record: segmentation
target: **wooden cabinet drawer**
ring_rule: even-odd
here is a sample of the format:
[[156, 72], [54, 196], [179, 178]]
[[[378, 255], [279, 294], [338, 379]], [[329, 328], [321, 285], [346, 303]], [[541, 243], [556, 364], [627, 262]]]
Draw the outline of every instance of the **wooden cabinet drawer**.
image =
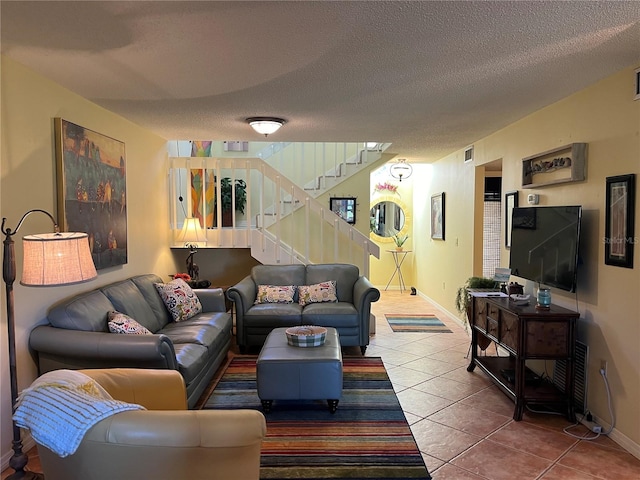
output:
[[474, 322], [475, 326], [482, 330], [486, 332], [487, 326], [487, 320], [486, 316], [487, 310], [487, 302], [480, 298], [475, 298], [475, 315]]
[[518, 328], [519, 322], [517, 316], [502, 310], [500, 321], [500, 342], [510, 349], [513, 353], [517, 352], [518, 338]]
[[542, 357], [564, 357], [568, 355], [569, 351], [569, 326], [568, 322], [547, 321], [533, 321], [529, 320], [526, 325], [525, 340], [525, 352], [527, 356]]
[[498, 319], [493, 317], [487, 316], [487, 333], [492, 336], [496, 338], [496, 339], [499, 338], [499, 326]]

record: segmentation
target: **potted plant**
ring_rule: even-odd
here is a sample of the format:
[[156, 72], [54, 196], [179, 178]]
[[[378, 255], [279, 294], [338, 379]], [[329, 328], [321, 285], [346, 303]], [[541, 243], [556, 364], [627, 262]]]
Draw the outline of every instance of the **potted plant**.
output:
[[[470, 294], [469, 289], [493, 289], [496, 285], [496, 280], [484, 277], [476, 277], [474, 276], [467, 279], [463, 285], [457, 289], [455, 301], [455, 307], [461, 315], [465, 328], [469, 325], [470, 321], [469, 317], [470, 313], [469, 308]], [[486, 337], [482, 335], [479, 335], [478, 340], [478, 345], [483, 351], [490, 345], [491, 341]]]
[[397, 234], [393, 235], [393, 239], [396, 245], [396, 250], [401, 251], [403, 250], [403, 246], [406, 241], [409, 237], [409, 234], [401, 235], [399, 233], [395, 233]]
[[[241, 179], [235, 179], [235, 185], [232, 185], [231, 178], [225, 177], [220, 180], [221, 190], [222, 226], [232, 226], [232, 215], [233, 195], [235, 195], [235, 208], [237, 212], [244, 213], [247, 199], [246, 186], [246, 182]], [[214, 207], [214, 211], [217, 212], [217, 208]]]

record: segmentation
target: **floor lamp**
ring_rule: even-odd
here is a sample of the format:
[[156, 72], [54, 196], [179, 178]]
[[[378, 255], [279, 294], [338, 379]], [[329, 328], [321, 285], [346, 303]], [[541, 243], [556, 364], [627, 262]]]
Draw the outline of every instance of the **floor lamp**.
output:
[[[86, 233], [59, 232], [57, 223], [51, 214], [43, 210], [33, 209], [24, 214], [14, 230], [5, 226], [6, 218], [2, 220], [1, 230], [5, 237], [3, 244], [3, 277], [6, 287], [6, 297], [11, 393], [12, 412], [14, 411], [18, 393], [16, 365], [15, 329], [13, 285], [16, 277], [16, 263], [13, 236], [17, 233], [27, 216], [36, 212], [43, 213], [50, 218], [54, 226], [54, 233], [31, 235], [23, 237], [23, 272], [21, 284], [28, 286], [60, 286], [92, 280], [98, 276], [89, 250], [88, 237]], [[28, 456], [23, 450], [20, 429], [13, 421], [13, 440], [12, 444], [13, 454], [8, 465], [16, 471], [6, 480], [29, 479], [41, 479], [42, 475], [24, 470], [28, 462]]]

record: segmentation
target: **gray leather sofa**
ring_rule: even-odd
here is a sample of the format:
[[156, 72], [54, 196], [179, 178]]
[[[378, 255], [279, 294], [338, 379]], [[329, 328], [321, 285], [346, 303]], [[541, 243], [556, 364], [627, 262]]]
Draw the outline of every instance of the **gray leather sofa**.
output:
[[[357, 266], [346, 264], [312, 264], [308, 265], [259, 265], [252, 268], [251, 273], [237, 284], [227, 290], [227, 297], [235, 303], [237, 343], [242, 351], [251, 346], [261, 346], [273, 328], [301, 325], [315, 325], [335, 328], [339, 332], [341, 346], [359, 346], [363, 355], [369, 342], [371, 303], [377, 301], [380, 296], [379, 290], [373, 287], [369, 280], [360, 274]], [[331, 303], [313, 303], [303, 306], [298, 303], [255, 303], [259, 285], [311, 285], [332, 280], [336, 281], [336, 294], [339, 302]]]
[[[36, 354], [40, 374], [56, 369], [133, 368], [172, 369], [180, 372], [185, 382], [189, 408], [194, 406], [218, 368], [226, 358], [231, 344], [232, 332], [232, 319], [225, 306], [224, 295], [221, 289], [194, 290], [202, 304], [203, 312], [185, 321], [174, 322], [153, 284], [164, 282], [158, 275], [148, 274], [132, 277], [67, 299], [52, 307], [48, 314], [49, 325], [38, 326], [30, 333], [30, 345]], [[127, 314], [151, 331], [153, 335], [130, 335], [109, 333], [107, 313], [114, 310]]]

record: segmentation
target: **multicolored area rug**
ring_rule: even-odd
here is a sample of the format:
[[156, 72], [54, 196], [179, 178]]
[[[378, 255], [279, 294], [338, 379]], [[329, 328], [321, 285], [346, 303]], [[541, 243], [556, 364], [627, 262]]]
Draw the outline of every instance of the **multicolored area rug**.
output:
[[[343, 394], [335, 414], [329, 413], [326, 401], [274, 401], [271, 412], [265, 415], [267, 422], [267, 435], [263, 445], [261, 459], [261, 479], [358, 479], [362, 480], [385, 479], [431, 479], [380, 358], [372, 357], [343, 358]], [[241, 408], [262, 409], [256, 390], [256, 357], [234, 357], [203, 409], [237, 409]]]
[[437, 333], [452, 333], [452, 331], [446, 327], [442, 321], [432, 314], [413, 315], [411, 314], [385, 314], [386, 319], [394, 332], [414, 332]]

